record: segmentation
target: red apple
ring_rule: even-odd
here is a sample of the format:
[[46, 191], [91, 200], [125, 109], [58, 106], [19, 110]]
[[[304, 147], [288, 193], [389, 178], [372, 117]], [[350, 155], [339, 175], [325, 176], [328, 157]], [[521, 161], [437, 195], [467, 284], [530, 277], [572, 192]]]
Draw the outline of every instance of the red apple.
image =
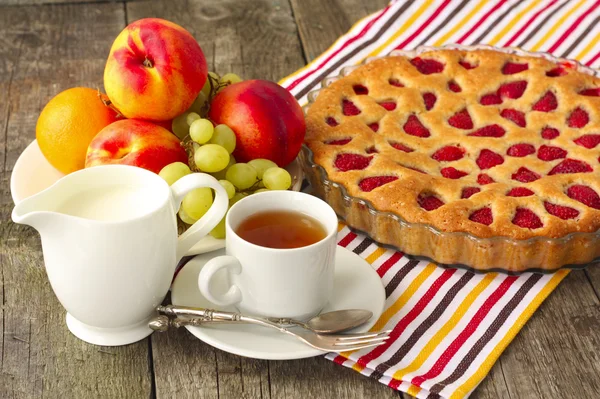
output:
[[118, 36], [112, 45], [104, 71], [104, 84], [107, 95], [120, 112], [128, 118], [162, 121], [172, 119], [186, 111], [197, 97], [207, 78], [207, 67], [204, 55], [199, 45], [190, 33], [179, 25], [158, 18], [149, 18], [136, 21], [126, 27]]
[[302, 110], [295, 98], [285, 89], [273, 82], [261, 80], [248, 80], [228, 86], [221, 91], [213, 100], [210, 106], [209, 117], [215, 124], [225, 124], [234, 130], [237, 138], [236, 148], [233, 155], [238, 162], [245, 162], [259, 158], [267, 158], [282, 167], [290, 163], [297, 157], [304, 139], [306, 125]]
[[146, 121], [128, 119], [115, 122], [102, 129], [94, 138], [89, 145], [87, 152], [85, 167], [110, 164], [122, 164], [136, 166], [158, 173], [165, 166], [174, 162], [182, 162], [187, 164], [188, 158], [186, 151], [182, 147], [178, 138], [166, 129]]

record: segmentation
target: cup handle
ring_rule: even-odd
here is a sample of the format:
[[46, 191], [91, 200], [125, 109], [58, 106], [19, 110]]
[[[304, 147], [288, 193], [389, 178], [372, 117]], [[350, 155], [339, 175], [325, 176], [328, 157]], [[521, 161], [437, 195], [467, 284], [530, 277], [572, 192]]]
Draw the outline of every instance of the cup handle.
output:
[[186, 231], [179, 236], [177, 248], [177, 261], [187, 254], [190, 250], [199, 240], [205, 236], [220, 222], [227, 212], [228, 206], [228, 197], [226, 191], [215, 178], [207, 174], [201, 173], [192, 173], [181, 178], [174, 183], [171, 187], [174, 211], [177, 212], [185, 195], [192, 190], [197, 188], [208, 187], [213, 189], [215, 193], [215, 197], [213, 203], [207, 212]]
[[206, 263], [201, 270], [198, 277], [198, 283], [199, 289], [203, 296], [211, 302], [220, 306], [226, 306], [241, 302], [242, 296], [240, 289], [235, 285], [231, 285], [227, 292], [218, 296], [213, 295], [210, 289], [212, 279], [217, 271], [224, 268], [228, 269], [228, 273], [240, 274], [242, 266], [237, 257], [225, 255], [213, 258]]

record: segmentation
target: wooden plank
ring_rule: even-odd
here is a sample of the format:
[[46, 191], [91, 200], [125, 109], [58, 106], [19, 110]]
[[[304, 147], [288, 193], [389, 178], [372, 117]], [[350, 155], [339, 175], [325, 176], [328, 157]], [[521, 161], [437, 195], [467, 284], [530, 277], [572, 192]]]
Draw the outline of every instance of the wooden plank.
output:
[[344, 34], [359, 20], [385, 7], [390, 2], [386, 0], [374, 0], [370, 1], [358, 0], [328, 1], [324, 2], [319, 0], [291, 0], [294, 16], [296, 20], [306, 59], [310, 62], [333, 44], [340, 36]]
[[1, 74], [0, 81], [7, 79], [6, 88], [8, 107], [0, 115], [0, 126], [5, 127], [6, 136], [4, 170], [11, 170], [18, 156], [35, 136], [35, 124], [40, 111], [44, 104], [58, 92], [74, 86], [85, 86], [95, 88], [102, 88], [103, 68], [112, 42], [124, 25], [124, 12], [122, 4], [101, 3], [97, 4], [35, 6], [27, 7], [5, 7], [0, 9], [1, 55], [7, 59], [0, 62]]
[[148, 340], [121, 348], [101, 348], [83, 343], [69, 333], [65, 324], [65, 312], [52, 291], [44, 271], [39, 236], [33, 229], [10, 222], [10, 213], [13, 206], [8, 187], [11, 169], [18, 154], [34, 138], [36, 117], [44, 103], [56, 93], [69, 87], [80, 85], [95, 87], [101, 84], [104, 61], [112, 40], [124, 26], [124, 13], [122, 4], [105, 3], [34, 7], [0, 7], [0, 84], [6, 90], [0, 108], [0, 125], [8, 147], [4, 149], [6, 170], [0, 174], [0, 292], [2, 299], [0, 330], [0, 396], [20, 398], [39, 397], [78, 397], [95, 398], [148, 397], [152, 391], [148, 355]]
[[321, 357], [289, 361], [271, 361], [269, 365], [270, 371], [271, 393], [273, 398], [358, 398], [398, 398], [400, 394], [375, 380], [366, 377], [348, 368], [340, 366]]

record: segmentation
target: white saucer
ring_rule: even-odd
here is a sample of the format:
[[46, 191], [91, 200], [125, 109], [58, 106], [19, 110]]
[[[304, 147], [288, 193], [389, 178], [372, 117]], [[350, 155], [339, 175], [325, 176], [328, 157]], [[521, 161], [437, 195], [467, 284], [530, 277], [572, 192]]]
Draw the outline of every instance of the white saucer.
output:
[[[20, 154], [13, 168], [10, 185], [11, 195], [15, 205], [24, 199], [29, 197], [49, 187], [65, 175], [53, 167], [46, 159], [42, 153], [36, 139]], [[190, 255], [205, 253], [226, 247], [224, 239], [216, 239], [211, 236], [206, 236], [197, 243], [190, 251]], [[292, 178], [294, 191], [300, 191], [303, 178], [303, 173], [301, 168], [299, 162], [296, 160], [286, 167]]]
[[[317, 356], [326, 353], [310, 347], [284, 334], [259, 326], [226, 324], [228, 325], [207, 325], [203, 327], [185, 327], [196, 337], [217, 348], [237, 355], [259, 359], [276, 360], [289, 360]], [[359, 308], [370, 310], [374, 314], [369, 322], [353, 330], [353, 332], [367, 331], [373, 326], [383, 311], [385, 300], [385, 291], [379, 276], [369, 263], [347, 249], [337, 246], [336, 264], [333, 294], [329, 303], [322, 312], [342, 309]], [[213, 257], [225, 254], [223, 250], [213, 253], [196, 256], [179, 272], [172, 286], [171, 298], [173, 305], [198, 307], [231, 311], [237, 311], [233, 306], [220, 308], [203, 297], [197, 286], [198, 274], [206, 262]], [[227, 291], [228, 286], [226, 274], [215, 275], [215, 293]]]

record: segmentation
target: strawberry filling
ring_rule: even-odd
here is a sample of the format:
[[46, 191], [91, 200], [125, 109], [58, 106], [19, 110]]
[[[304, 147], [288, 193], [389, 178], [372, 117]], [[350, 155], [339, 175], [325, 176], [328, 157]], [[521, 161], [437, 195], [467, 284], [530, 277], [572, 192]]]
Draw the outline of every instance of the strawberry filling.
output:
[[450, 179], [458, 179], [463, 177], [467, 175], [469, 173], [463, 172], [465, 171], [458, 170], [452, 167], [445, 167], [447, 168], [442, 168], [440, 172], [443, 177]]
[[351, 170], [361, 170], [367, 168], [371, 161], [373, 157], [367, 157], [359, 154], [343, 153], [342, 154], [338, 154], [334, 162], [335, 167], [339, 170], [343, 172]]
[[493, 137], [498, 138], [504, 136], [505, 132], [506, 132], [504, 128], [496, 124], [485, 126], [467, 135], [469, 136], [478, 137]]
[[470, 115], [466, 109], [463, 109], [452, 116], [448, 119], [448, 123], [452, 126], [456, 128], [468, 130], [473, 128], [473, 123]]
[[550, 170], [549, 175], [561, 174], [584, 173], [592, 172], [593, 170], [591, 166], [585, 162], [577, 160], [567, 158]]
[[550, 161], [565, 158], [567, 154], [567, 151], [561, 148], [553, 146], [542, 145], [539, 149], [537, 154], [538, 158], [544, 161]]
[[556, 96], [550, 90], [544, 94], [544, 96], [535, 103], [532, 108], [535, 111], [545, 112], [549, 112], [555, 110], [558, 105]]
[[493, 221], [493, 217], [491, 208], [487, 207], [485, 207], [475, 211], [470, 214], [469, 219], [470, 220], [477, 223], [483, 224], [487, 226], [491, 225]]
[[440, 162], [445, 161], [449, 162], [450, 161], [455, 161], [460, 159], [464, 157], [465, 151], [463, 148], [456, 146], [447, 146], [441, 148], [435, 152], [432, 156], [432, 158]]
[[524, 64], [518, 63], [508, 62], [503, 66], [502, 70], [502, 74], [509, 75], [518, 73], [523, 71], [528, 70], [528, 64], [526, 63], [522, 63]]
[[535, 181], [541, 178], [542, 177], [538, 174], [524, 167], [520, 167], [517, 171], [518, 172], [513, 173], [511, 177], [512, 179], [523, 183], [527, 183]]
[[580, 202], [589, 207], [596, 209], [600, 209], [600, 197], [596, 191], [591, 188], [587, 186], [581, 185], [573, 185], [568, 188], [566, 193], [568, 197]]
[[419, 57], [415, 58], [411, 60], [411, 65], [415, 66], [418, 71], [423, 74], [428, 75], [442, 72], [444, 68], [444, 64], [438, 61], [431, 59], [423, 59]]
[[465, 199], [469, 198], [473, 195], [481, 191], [481, 189], [477, 187], [464, 187], [461, 193], [461, 199]]
[[407, 134], [419, 137], [425, 138], [430, 136], [430, 132], [421, 122], [416, 115], [410, 115], [407, 120], [403, 127], [404, 130]]
[[526, 127], [526, 122], [525, 115], [524, 113], [514, 109], [505, 109], [501, 111], [500, 115], [504, 118], [511, 121], [517, 125], [521, 127]]
[[514, 216], [512, 220], [512, 223], [522, 228], [535, 229], [539, 228], [543, 226], [543, 224], [540, 219], [535, 213], [530, 210], [526, 208], [517, 208]]
[[515, 187], [510, 190], [506, 195], [512, 197], [524, 197], [533, 195], [534, 193], [533, 191], [527, 188], [523, 187]]
[[499, 154], [487, 149], [482, 149], [476, 161], [479, 168], [483, 170], [492, 168], [503, 163], [504, 163], [504, 158]]
[[417, 199], [419, 206], [427, 211], [431, 211], [436, 209], [444, 205], [444, 202], [437, 197], [432, 195], [426, 195], [420, 194]]
[[514, 157], [524, 157], [531, 154], [535, 153], [535, 148], [533, 145], [525, 143], [521, 143], [511, 146], [507, 151], [507, 155]]
[[567, 120], [567, 126], [574, 128], [581, 128], [585, 126], [589, 121], [589, 117], [588, 113], [584, 110], [582, 108], [578, 107], [570, 114]]
[[426, 110], [431, 110], [434, 106], [437, 99], [437, 98], [434, 93], [427, 92], [423, 94], [423, 98]]
[[367, 95], [369, 92], [368, 88], [366, 86], [362, 85], [355, 85], [354, 84], [353, 89], [356, 95]]
[[352, 102], [350, 100], [344, 99], [342, 102], [342, 111], [345, 116], [353, 116], [357, 115], [361, 113], [360, 109]]
[[567, 220], [575, 218], [579, 215], [579, 211], [573, 208], [550, 203], [546, 201], [544, 205], [547, 212], [552, 215], [560, 218], [564, 220]]
[[409, 153], [414, 151], [415, 150], [401, 143], [397, 142], [389, 142], [389, 143], [392, 147], [396, 149], [404, 152]]
[[600, 134], [588, 134], [582, 136], [575, 140], [574, 141], [576, 144], [586, 148], [589, 149], [595, 148], [599, 143], [600, 145]]
[[366, 192], [369, 192], [379, 187], [394, 181], [399, 178], [395, 176], [375, 176], [373, 177], [369, 177], [362, 180], [358, 184], [361, 189]]

